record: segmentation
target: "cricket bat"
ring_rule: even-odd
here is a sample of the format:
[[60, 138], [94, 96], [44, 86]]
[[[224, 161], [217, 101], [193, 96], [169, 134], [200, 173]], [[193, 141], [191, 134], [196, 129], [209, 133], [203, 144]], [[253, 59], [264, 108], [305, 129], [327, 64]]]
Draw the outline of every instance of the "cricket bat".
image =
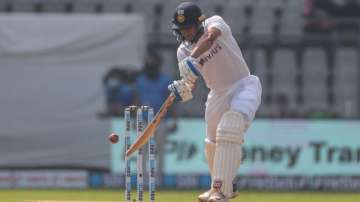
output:
[[137, 150], [146, 144], [149, 140], [154, 134], [160, 123], [160, 122], [165, 115], [168, 110], [172, 105], [175, 99], [175, 95], [171, 93], [167, 98], [153, 119], [147, 126], [143, 132], [141, 136], [139, 136], [126, 152], [126, 157], [128, 157]]

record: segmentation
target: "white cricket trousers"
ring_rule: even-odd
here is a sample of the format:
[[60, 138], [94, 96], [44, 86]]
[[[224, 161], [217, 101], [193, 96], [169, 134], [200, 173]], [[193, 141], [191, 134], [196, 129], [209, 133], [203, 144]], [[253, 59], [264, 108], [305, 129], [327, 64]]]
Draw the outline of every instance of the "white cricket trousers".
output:
[[233, 110], [242, 113], [249, 122], [249, 126], [250, 125], [261, 102], [261, 96], [262, 90], [260, 81], [258, 77], [253, 75], [250, 75], [240, 80], [233, 85], [227, 89], [221, 91], [217, 91], [211, 90], [209, 93], [207, 98], [205, 115], [207, 139], [215, 143], [216, 137], [216, 130], [219, 122], [222, 116], [225, 112], [229, 110]]

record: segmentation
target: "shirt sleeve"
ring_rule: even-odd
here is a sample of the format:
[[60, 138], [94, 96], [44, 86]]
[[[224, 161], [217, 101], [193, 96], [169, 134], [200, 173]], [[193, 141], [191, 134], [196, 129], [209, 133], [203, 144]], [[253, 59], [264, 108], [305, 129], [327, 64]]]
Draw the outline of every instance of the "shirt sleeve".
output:
[[178, 62], [182, 61], [186, 56], [187, 58], [187, 56], [184, 51], [182, 47], [180, 45], [179, 48], [177, 50], [177, 58]]
[[212, 27], [216, 28], [220, 30], [222, 34], [226, 35], [231, 34], [231, 30], [229, 26], [223, 19], [221, 16], [215, 15], [211, 17], [208, 22], [208, 29], [212, 28]]

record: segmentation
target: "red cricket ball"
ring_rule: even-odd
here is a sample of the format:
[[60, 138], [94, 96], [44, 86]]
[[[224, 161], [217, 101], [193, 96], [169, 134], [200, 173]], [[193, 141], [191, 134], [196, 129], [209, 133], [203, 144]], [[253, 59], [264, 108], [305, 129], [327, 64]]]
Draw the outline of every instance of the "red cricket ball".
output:
[[118, 142], [119, 140], [119, 136], [117, 134], [113, 133], [111, 133], [108, 138], [111, 143], [114, 144]]

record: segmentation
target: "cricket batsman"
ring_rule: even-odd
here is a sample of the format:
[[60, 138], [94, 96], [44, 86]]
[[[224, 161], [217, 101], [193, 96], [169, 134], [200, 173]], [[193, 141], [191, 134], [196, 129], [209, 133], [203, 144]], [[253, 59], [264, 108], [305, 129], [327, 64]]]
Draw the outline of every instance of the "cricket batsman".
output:
[[212, 179], [211, 189], [198, 197], [200, 202], [228, 202], [230, 198], [233, 198], [238, 194], [233, 191], [233, 181], [241, 164], [242, 154], [242, 145], [244, 142], [244, 135], [253, 119], [258, 108], [261, 102], [261, 84], [258, 77], [250, 74], [249, 68], [243, 58], [242, 53], [236, 41], [232, 35], [231, 29], [221, 17], [216, 15], [206, 19], [201, 10], [197, 5], [191, 2], [183, 2], [176, 9], [172, 21], [172, 30], [180, 44], [177, 50], [178, 65], [180, 73], [181, 79], [172, 82], [168, 87], [171, 92], [180, 100], [184, 103], [192, 98], [192, 90], [198, 78], [202, 76], [205, 81], [206, 85], [210, 90], [206, 103], [205, 119], [206, 123], [205, 153]]

